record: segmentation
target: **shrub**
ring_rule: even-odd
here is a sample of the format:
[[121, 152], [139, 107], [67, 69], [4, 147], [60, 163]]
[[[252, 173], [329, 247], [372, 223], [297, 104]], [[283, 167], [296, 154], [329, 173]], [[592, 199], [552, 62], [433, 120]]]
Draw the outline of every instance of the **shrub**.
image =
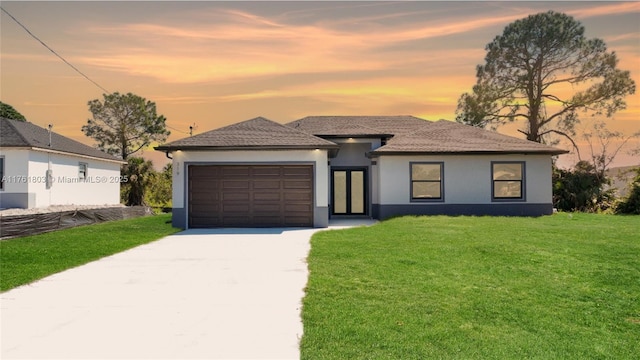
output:
[[600, 175], [592, 165], [584, 161], [578, 162], [573, 170], [566, 170], [554, 168], [553, 177], [553, 202], [555, 207], [562, 211], [600, 212], [605, 211], [611, 208], [615, 198], [613, 189], [604, 188], [611, 183], [609, 178]]
[[637, 176], [633, 179], [628, 197], [618, 203], [614, 211], [619, 214], [636, 214], [640, 215], [640, 166], [635, 171]]

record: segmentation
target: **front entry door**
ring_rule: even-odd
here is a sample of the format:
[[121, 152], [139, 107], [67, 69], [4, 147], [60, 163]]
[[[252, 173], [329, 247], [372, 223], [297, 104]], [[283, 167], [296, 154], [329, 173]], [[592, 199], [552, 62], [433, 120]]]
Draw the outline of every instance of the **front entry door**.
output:
[[365, 215], [367, 207], [366, 204], [366, 169], [332, 169], [332, 202], [333, 206], [332, 214], [337, 215]]

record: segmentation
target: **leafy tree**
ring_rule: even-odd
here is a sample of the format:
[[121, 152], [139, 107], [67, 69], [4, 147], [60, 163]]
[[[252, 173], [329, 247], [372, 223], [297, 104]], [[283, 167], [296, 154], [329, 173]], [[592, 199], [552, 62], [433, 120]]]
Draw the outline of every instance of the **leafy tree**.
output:
[[640, 215], [640, 167], [635, 168], [636, 176], [631, 184], [631, 189], [629, 194], [627, 198], [623, 199], [620, 203], [617, 204], [615, 211], [620, 214], [633, 214]]
[[139, 157], [130, 157], [126, 165], [124, 165], [121, 174], [126, 181], [121, 184], [121, 200], [125, 205], [130, 206], [147, 205], [145, 199], [145, 195], [148, 189], [155, 179], [156, 175], [152, 162]]
[[[543, 142], [545, 135], [555, 134], [567, 137], [576, 146], [572, 138], [575, 124], [579, 122], [578, 112], [583, 111], [609, 117], [617, 111], [626, 108], [624, 96], [635, 93], [635, 84], [628, 71], [616, 69], [618, 62], [615, 52], [608, 52], [605, 44], [600, 38], [586, 39], [584, 35], [584, 27], [570, 16], [551, 11], [532, 15], [509, 24], [499, 36], [486, 46], [485, 64], [477, 66], [477, 81], [471, 93], [466, 93], [461, 96], [458, 103], [456, 121], [480, 127], [494, 127], [517, 120], [524, 120], [527, 128], [519, 130], [531, 141]], [[577, 89], [572, 95], [566, 95], [568, 89]]]
[[147, 204], [153, 207], [171, 207], [172, 201], [172, 164], [168, 163], [161, 172], [156, 173], [145, 195]]
[[607, 210], [611, 207], [615, 197], [613, 189], [606, 189], [610, 183], [610, 179], [600, 176], [593, 165], [586, 161], [579, 161], [575, 166], [574, 171], [554, 168], [553, 175], [553, 202], [555, 207], [563, 211], [574, 211], [595, 212]]
[[8, 119], [26, 122], [26, 118], [14, 108], [10, 105], [2, 102], [0, 102], [0, 117], [2, 117]]
[[97, 99], [88, 102], [89, 109], [93, 116], [82, 129], [85, 135], [94, 138], [98, 143], [100, 149], [113, 155], [120, 156], [125, 160], [131, 155], [149, 145], [153, 141], [164, 142], [170, 133], [166, 128], [164, 116], [156, 114], [156, 104], [132, 93], [123, 94], [116, 93], [103, 94], [104, 102]]

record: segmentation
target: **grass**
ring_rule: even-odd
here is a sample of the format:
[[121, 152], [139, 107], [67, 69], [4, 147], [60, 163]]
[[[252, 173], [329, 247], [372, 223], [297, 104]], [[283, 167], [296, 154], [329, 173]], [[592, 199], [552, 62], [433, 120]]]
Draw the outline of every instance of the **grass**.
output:
[[640, 217], [585, 214], [557, 214], [538, 218], [465, 217], [404, 217], [385, 221], [374, 226], [321, 232], [313, 236], [309, 260], [310, 276], [303, 304], [304, 335], [301, 341], [301, 359], [636, 359], [640, 349]]
[[172, 227], [169, 222], [171, 214], [163, 214], [154, 216], [123, 220], [79, 227], [14, 239], [0, 241], [0, 291], [5, 291], [34, 281], [55, 273], [71, 268], [156, 240], [181, 230]]

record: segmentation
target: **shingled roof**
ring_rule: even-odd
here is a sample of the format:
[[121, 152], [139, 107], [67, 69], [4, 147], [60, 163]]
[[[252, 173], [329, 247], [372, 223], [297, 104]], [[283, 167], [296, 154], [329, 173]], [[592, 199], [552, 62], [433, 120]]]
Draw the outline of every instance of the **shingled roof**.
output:
[[310, 116], [291, 122], [285, 125], [319, 136], [334, 137], [346, 136], [351, 137], [374, 136], [378, 137], [383, 136], [389, 136], [406, 133], [410, 133], [430, 122], [413, 116], [402, 115], [400, 116]]
[[535, 153], [556, 155], [566, 153], [567, 151], [541, 144], [454, 122], [443, 120], [434, 122], [411, 116], [310, 116], [291, 122], [286, 125], [323, 137], [360, 137], [367, 136], [388, 138], [387, 144], [369, 153], [374, 156], [381, 155], [416, 153], [430, 154], [435, 153]]
[[116, 157], [92, 147], [58, 134], [52, 131], [51, 136], [51, 146], [49, 146], [49, 131], [29, 122], [25, 122], [3, 118], [0, 118], [0, 147], [5, 148], [25, 148], [44, 149], [108, 160], [113, 161], [124, 162]]
[[338, 145], [326, 139], [342, 137], [374, 137], [387, 139], [386, 144], [370, 153], [371, 156], [404, 154], [503, 153], [532, 153], [556, 155], [566, 153], [567, 151], [541, 144], [454, 122], [443, 120], [434, 122], [411, 116], [310, 116], [283, 125], [261, 117], [256, 118], [162, 145], [154, 149], [164, 151], [185, 150], [283, 149], [310, 148], [337, 149]]
[[567, 153], [567, 151], [542, 144], [501, 134], [496, 132], [445, 120], [430, 122], [420, 129], [416, 128], [414, 132], [401, 134], [390, 139], [387, 144], [371, 152], [372, 155], [382, 155], [414, 153], [532, 153], [556, 155]]
[[313, 149], [317, 148], [328, 149], [338, 148], [337, 144], [291, 127], [283, 125], [262, 117], [252, 119], [172, 142], [154, 148], [162, 151], [185, 150], [229, 150], [244, 149]]

